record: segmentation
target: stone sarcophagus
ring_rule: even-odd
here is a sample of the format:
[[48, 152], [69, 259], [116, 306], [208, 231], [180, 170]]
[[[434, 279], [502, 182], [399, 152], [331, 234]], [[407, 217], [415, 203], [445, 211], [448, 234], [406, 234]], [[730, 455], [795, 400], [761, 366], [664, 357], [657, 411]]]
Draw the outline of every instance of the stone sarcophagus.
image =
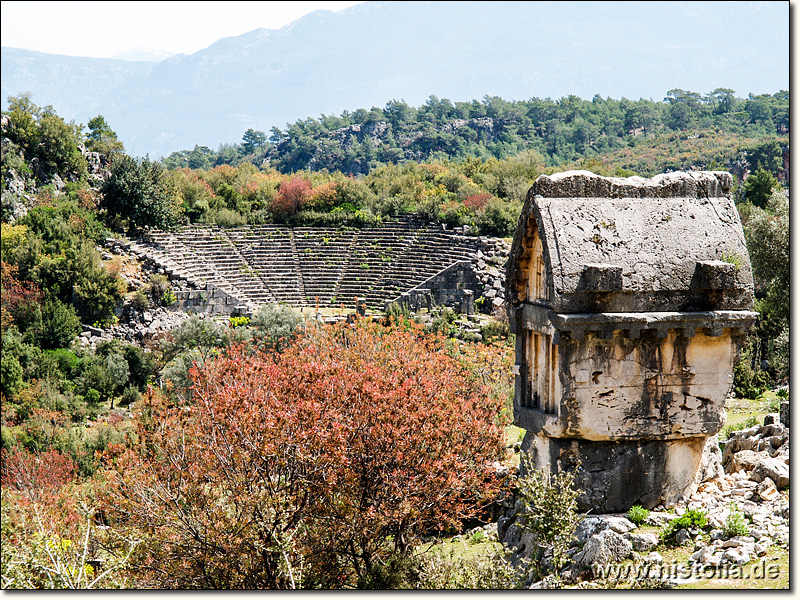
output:
[[672, 173], [652, 178], [604, 178], [581, 170], [539, 177], [529, 193], [521, 215], [507, 266], [506, 280], [509, 317], [516, 340], [514, 419], [527, 433], [523, 446], [537, 468], [556, 472], [579, 465], [580, 508], [597, 512], [618, 512], [638, 503], [648, 508], [673, 502], [692, 489], [707, 439], [720, 431], [725, 419], [724, 403], [732, 384], [733, 365], [747, 330], [754, 322], [752, 270], [738, 213], [730, 197], [731, 175], [721, 172]]

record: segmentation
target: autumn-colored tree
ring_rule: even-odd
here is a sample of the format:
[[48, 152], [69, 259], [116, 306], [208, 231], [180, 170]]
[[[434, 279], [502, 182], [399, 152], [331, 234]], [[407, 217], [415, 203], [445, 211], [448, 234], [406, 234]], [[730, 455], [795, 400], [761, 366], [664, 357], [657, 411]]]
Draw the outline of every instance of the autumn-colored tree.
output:
[[55, 450], [38, 453], [32, 453], [22, 448], [13, 448], [8, 451], [4, 449], [0, 452], [1, 456], [2, 487], [10, 487], [24, 492], [36, 498], [40, 492], [59, 487], [72, 480], [75, 469], [73, 461], [67, 456]]
[[486, 393], [486, 387], [448, 351], [444, 339], [409, 326], [403, 329], [362, 322], [354, 326], [344, 325], [312, 328], [281, 353], [268, 354], [246, 347], [232, 347], [226, 355], [196, 371], [192, 404], [170, 407], [153, 392], [148, 396], [138, 430], [139, 445], [109, 461], [111, 483], [105, 508], [113, 522], [147, 535], [144, 583], [157, 586], [219, 588], [354, 587], [374, 584], [376, 575], [395, 558], [409, 555], [421, 534], [459, 525], [461, 519], [476, 515], [495, 489], [490, 463], [502, 456], [501, 399]]
[[468, 196], [464, 201], [464, 205], [468, 208], [474, 210], [478, 210], [484, 207], [488, 201], [491, 197], [491, 195], [487, 193], [476, 193]]
[[275, 214], [281, 216], [290, 216], [302, 208], [308, 201], [311, 196], [312, 186], [311, 182], [307, 178], [300, 176], [294, 176], [281, 184], [272, 202], [272, 209]]
[[0, 313], [2, 313], [2, 327], [4, 331], [13, 321], [22, 331], [32, 321], [43, 299], [43, 295], [38, 286], [20, 280], [18, 267], [4, 262], [0, 262]]

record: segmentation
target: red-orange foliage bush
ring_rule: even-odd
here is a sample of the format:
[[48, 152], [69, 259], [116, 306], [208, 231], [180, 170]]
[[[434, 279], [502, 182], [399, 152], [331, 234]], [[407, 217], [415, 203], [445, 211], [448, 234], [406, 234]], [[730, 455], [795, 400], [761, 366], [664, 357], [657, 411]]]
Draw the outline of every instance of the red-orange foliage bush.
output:
[[472, 210], [478, 210], [485, 207], [491, 197], [491, 195], [487, 193], [476, 193], [468, 196], [464, 201], [464, 205], [468, 208]]
[[4, 329], [13, 322], [23, 325], [30, 321], [43, 299], [43, 294], [39, 287], [34, 284], [20, 281], [18, 267], [4, 262], [0, 262], [0, 309], [3, 315], [2, 323]]
[[304, 207], [311, 197], [312, 185], [310, 181], [304, 177], [300, 176], [294, 176], [281, 184], [272, 202], [272, 209], [276, 214], [286, 216], [291, 215]]
[[51, 450], [41, 453], [32, 453], [22, 448], [14, 448], [10, 450], [3, 449], [1, 453], [2, 475], [1, 479], [3, 487], [7, 487], [26, 492], [31, 497], [38, 497], [41, 492], [53, 490], [73, 480], [75, 469], [73, 461], [67, 456], [55, 450]]
[[349, 587], [361, 585], [392, 557], [408, 554], [420, 532], [457, 525], [462, 518], [475, 515], [496, 490], [489, 464], [502, 456], [501, 398], [492, 397], [468, 370], [447, 352], [444, 339], [413, 329], [388, 328], [363, 321], [355, 326], [342, 325], [313, 329], [280, 354], [267, 354], [240, 347], [195, 373], [193, 405], [169, 408], [152, 395], [139, 428], [140, 447], [115, 459], [108, 510], [124, 523], [147, 532], [154, 542], [149, 548], [151, 584], [181, 587]]

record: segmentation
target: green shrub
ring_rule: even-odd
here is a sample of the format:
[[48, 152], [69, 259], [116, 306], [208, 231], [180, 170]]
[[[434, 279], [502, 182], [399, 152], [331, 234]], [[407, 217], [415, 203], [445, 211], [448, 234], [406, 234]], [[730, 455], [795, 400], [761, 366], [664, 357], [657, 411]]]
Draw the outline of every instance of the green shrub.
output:
[[179, 217], [174, 190], [170, 189], [166, 180], [163, 166], [159, 163], [146, 158], [139, 160], [123, 154], [113, 155], [110, 167], [111, 175], [102, 185], [102, 197], [101, 208], [106, 210], [110, 218], [126, 219], [131, 228], [150, 227], [161, 229], [173, 229], [178, 225]]
[[581, 517], [577, 507], [577, 499], [581, 492], [574, 487], [576, 471], [564, 471], [554, 475], [537, 470], [528, 455], [523, 455], [520, 466], [526, 474], [520, 478], [518, 488], [523, 507], [522, 514], [525, 520], [522, 528], [524, 532], [532, 534], [533, 541], [541, 556], [547, 548], [552, 550], [552, 561], [556, 574], [567, 561], [567, 551], [573, 539], [575, 528]]
[[154, 302], [160, 301], [166, 291], [172, 288], [168, 278], [164, 275], [160, 274], [155, 274], [151, 276], [147, 285], [150, 296]]
[[222, 208], [213, 215], [213, 221], [220, 226], [241, 226], [247, 224], [247, 217], [236, 211], [226, 208]]
[[497, 551], [488, 555], [456, 556], [451, 552], [447, 554], [439, 552], [430, 551], [417, 554], [406, 575], [406, 586], [415, 589], [459, 589], [466, 590], [489, 589], [521, 589], [525, 582], [526, 573], [523, 564], [516, 568], [507, 557]]
[[124, 390], [122, 394], [118, 403], [119, 406], [128, 406], [133, 403], [141, 399], [142, 397], [140, 393], [136, 387], [128, 385]]
[[709, 528], [706, 512], [701, 509], [689, 509], [680, 517], [669, 522], [665, 529], [661, 534], [661, 538], [664, 543], [674, 543], [677, 532], [682, 529], [690, 530], [695, 529], [705, 530]]
[[294, 337], [301, 322], [301, 316], [296, 310], [289, 306], [280, 304], [268, 304], [256, 311], [250, 320], [250, 324], [254, 329], [254, 337], [259, 341], [269, 347], [279, 350], [287, 345]]
[[738, 536], [744, 536], [748, 534], [749, 530], [744, 514], [733, 504], [731, 504], [729, 514], [724, 523], [722, 529], [723, 534], [726, 539]]
[[750, 357], [743, 351], [741, 360], [734, 365], [734, 383], [733, 390], [738, 398], [757, 398], [769, 387], [769, 375], [765, 370], [754, 371], [751, 366], [750, 361]]
[[77, 335], [80, 328], [80, 321], [72, 306], [67, 305], [56, 299], [47, 299], [42, 308], [42, 316], [41, 329], [37, 332], [40, 346], [44, 349], [66, 348]]
[[143, 287], [136, 290], [131, 299], [132, 304], [136, 310], [141, 311], [146, 310], [150, 305], [150, 299], [148, 296], [146, 289]]
[[649, 510], [644, 508], [640, 505], [635, 505], [630, 508], [627, 514], [628, 519], [632, 522], [638, 526], [640, 526], [645, 523], [650, 514]]
[[453, 325], [457, 317], [457, 315], [452, 308], [445, 306], [440, 308], [433, 318], [430, 324], [426, 327], [426, 331], [430, 332], [443, 333], [447, 335], [452, 335], [455, 333], [455, 329]]
[[99, 391], [91, 387], [85, 394], [84, 399], [89, 406], [92, 407], [96, 406], [100, 401], [101, 395]]
[[409, 320], [411, 315], [410, 311], [408, 307], [399, 303], [393, 302], [387, 306], [384, 315], [384, 322], [387, 326], [393, 322], [397, 323]]
[[484, 341], [490, 341], [497, 338], [505, 339], [509, 336], [510, 332], [508, 323], [497, 319], [492, 318], [481, 327], [481, 335]]

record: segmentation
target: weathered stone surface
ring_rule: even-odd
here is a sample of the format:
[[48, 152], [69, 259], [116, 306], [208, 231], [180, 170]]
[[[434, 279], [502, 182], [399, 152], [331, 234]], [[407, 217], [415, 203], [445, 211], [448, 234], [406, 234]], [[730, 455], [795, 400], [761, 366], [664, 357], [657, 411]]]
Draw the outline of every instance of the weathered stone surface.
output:
[[557, 472], [559, 458], [563, 461], [568, 455], [583, 466], [576, 476], [576, 484], [581, 493], [578, 499], [579, 509], [583, 511], [624, 512], [637, 503], [650, 510], [661, 503], [672, 504], [690, 492], [702, 454], [704, 442], [703, 438], [692, 438], [688, 440], [673, 440], [668, 443], [657, 441], [605, 442], [549, 438], [528, 433], [523, 440], [521, 451], [530, 455], [537, 467]]
[[708, 546], [704, 546], [690, 556], [690, 562], [708, 563], [709, 560], [714, 553], [714, 547]]
[[581, 520], [576, 527], [575, 535], [575, 539], [578, 544], [584, 544], [589, 538], [603, 530], [608, 528], [608, 523], [602, 518], [595, 516], [590, 516]]
[[692, 539], [690, 532], [686, 529], [679, 529], [676, 533], [675, 539], [677, 544], [682, 546], [687, 545], [691, 543]]
[[621, 535], [609, 529], [604, 529], [588, 539], [582, 550], [574, 556], [573, 562], [581, 568], [590, 568], [593, 563], [602, 565], [622, 561], [629, 557], [633, 549], [632, 544]]
[[607, 524], [609, 528], [617, 533], [624, 534], [636, 529], [636, 525], [628, 519], [624, 517], [614, 516], [603, 516], [602, 518]]
[[750, 561], [750, 552], [742, 548], [728, 548], [722, 555], [722, 564], [733, 564], [740, 565], [745, 564]]
[[751, 450], [743, 450], [736, 453], [732, 456], [731, 469], [733, 471], [740, 471], [738, 470], [752, 471], [753, 469], [760, 460], [764, 458], [769, 458], [769, 454], [766, 452], [755, 452]]
[[722, 452], [719, 446], [719, 440], [718, 435], [713, 435], [706, 441], [698, 470], [695, 479], [695, 483], [699, 484], [711, 480], [720, 478], [724, 476], [724, 469], [722, 465]]
[[[553, 257], [559, 248], [570, 248], [570, 253], [560, 252], [552, 273], [553, 310], [567, 312], [594, 312], [587, 309], [590, 299], [579, 293], [584, 264], [622, 265], [623, 292], [604, 312], [635, 312], [643, 310], [642, 305], [660, 304], [659, 310], [686, 310], [693, 302], [704, 303], [699, 296], [693, 301], [689, 290], [699, 288], [693, 283], [697, 262], [721, 262], [723, 247], [744, 259], [735, 274], [734, 289], [727, 289], [716, 309], [748, 309], [752, 308], [752, 277], [743, 235], [735, 207], [727, 193], [731, 180], [728, 173], [674, 173], [647, 180], [639, 178], [604, 178], [587, 172], [573, 171], [539, 178], [534, 184], [523, 209], [523, 216], [548, 214], [542, 222], [545, 250]], [[524, 242], [515, 238], [512, 258]], [[510, 283], [519, 275], [511, 270], [507, 278]], [[510, 261], [509, 268], [514, 269], [517, 263]], [[694, 309], [708, 309], [698, 305]]]
[[767, 478], [771, 479], [779, 489], [789, 486], [789, 467], [783, 462], [775, 458], [768, 457], [762, 459], [755, 465], [751, 474], [751, 479], [757, 482], [760, 482]]
[[779, 497], [779, 492], [774, 481], [770, 478], [766, 478], [758, 484], [757, 491], [760, 498], [765, 501], [771, 501]]
[[648, 554], [645, 558], [645, 563], [658, 564], [663, 564], [663, 557], [659, 552], [653, 551]]
[[657, 537], [652, 533], [627, 533], [623, 536], [632, 544], [633, 550], [640, 552], [648, 552], [654, 549], [658, 545], [659, 541]]

